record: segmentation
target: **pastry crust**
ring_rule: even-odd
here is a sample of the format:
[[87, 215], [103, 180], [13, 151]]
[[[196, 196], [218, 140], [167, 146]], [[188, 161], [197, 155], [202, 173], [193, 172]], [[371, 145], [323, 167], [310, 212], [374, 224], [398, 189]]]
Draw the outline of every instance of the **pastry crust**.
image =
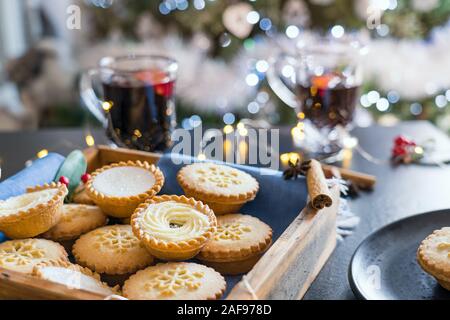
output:
[[62, 207], [62, 216], [59, 222], [52, 228], [40, 236], [56, 241], [63, 241], [77, 239], [80, 235], [105, 225], [108, 221], [107, 216], [103, 213], [99, 207], [90, 205], [74, 204], [64, 204]]
[[31, 274], [35, 265], [48, 262], [54, 265], [63, 265], [69, 262], [67, 253], [61, 245], [53, 241], [42, 239], [25, 239], [21, 240], [12, 240], [4, 242], [0, 244], [0, 267], [24, 273]]
[[72, 252], [78, 264], [87, 267], [95, 272], [113, 275], [121, 275], [135, 272], [153, 263], [154, 259], [142, 244], [139, 239], [135, 237], [130, 225], [113, 225], [99, 228], [83, 235], [77, 240], [73, 246]]
[[439, 230], [436, 230], [424, 240], [422, 242], [417, 251], [417, 259], [420, 265], [424, 270], [426, 272], [433, 276], [445, 289], [450, 290], [450, 227], [446, 227]]
[[[105, 213], [111, 216], [119, 218], [125, 218], [130, 216], [139, 204], [145, 201], [145, 200], [154, 196], [160, 191], [164, 183], [164, 175], [159, 169], [159, 168], [145, 161], [144, 162], [138, 161], [135, 162], [131, 161], [126, 162], [120, 162], [105, 166], [95, 171], [87, 183], [85, 188], [88, 195]], [[105, 195], [94, 188], [93, 183], [96, 177], [109, 169], [116, 168], [119, 167], [136, 167], [144, 169], [153, 174], [155, 181], [152, 187], [145, 192], [137, 195], [121, 197]]]
[[211, 268], [195, 263], [180, 262], [176, 263], [162, 263], [152, 267], [147, 268], [138, 272], [132, 276], [124, 283], [123, 290], [124, 296], [130, 299], [139, 300], [212, 300], [220, 299], [224, 294], [226, 287], [225, 279], [221, 275]]
[[[137, 208], [132, 217], [131, 224], [134, 234], [141, 239], [149, 251], [155, 256], [161, 259], [168, 260], [185, 260], [193, 257], [198, 253], [215, 231], [216, 225], [216, 218], [213, 212], [208, 206], [197, 200], [183, 196], [169, 195], [158, 196], [148, 200]], [[154, 235], [142, 225], [141, 220], [146, 213], [146, 211], [150, 205], [157, 204], [170, 201], [185, 204], [199, 212], [207, 217], [209, 225], [200, 235], [190, 238], [177, 241], [170, 241], [161, 239]], [[170, 220], [166, 222], [170, 225]]]
[[76, 188], [73, 196], [72, 201], [77, 204], [94, 205], [95, 205], [94, 201], [90, 198], [87, 192], [84, 184], [80, 183], [80, 185]]
[[46, 201], [26, 210], [20, 210], [13, 214], [5, 215], [0, 215], [0, 230], [8, 237], [12, 239], [21, 239], [34, 237], [50, 229], [59, 222], [61, 215], [61, 208], [68, 191], [64, 184], [52, 182], [54, 183], [33, 187], [27, 189], [27, 194], [50, 189], [57, 189], [57, 192], [52, 196], [50, 200]]
[[244, 273], [250, 270], [272, 243], [272, 229], [266, 224], [255, 217], [241, 214], [230, 214], [217, 217], [218, 225], [217, 230], [209, 242], [201, 250], [197, 257], [202, 262], [214, 268], [223, 274], [237, 274]]
[[[112, 288], [108, 286], [105, 282], [102, 282], [99, 274], [79, 265], [73, 264], [69, 262], [62, 262], [58, 264], [52, 261], [48, 261], [37, 264], [33, 269], [32, 275], [41, 279], [50, 281], [66, 285], [74, 286], [76, 289], [89, 291], [101, 294], [108, 295], [119, 294], [118, 286]], [[51, 275], [45, 273], [45, 269], [49, 269], [50, 271], [54, 271], [59, 268], [72, 271], [74, 276], [77, 276], [77, 273], [80, 273], [87, 277], [92, 278], [91, 287], [92, 285], [96, 288], [84, 288], [80, 278], [79, 283], [68, 283], [65, 281], [57, 281], [53, 280]], [[67, 273], [62, 276], [67, 277]], [[75, 279], [67, 279], [70, 281]]]
[[177, 173], [177, 180], [187, 196], [196, 198], [208, 204], [215, 214], [237, 213], [245, 203], [254, 199], [259, 189], [259, 185], [255, 178], [248, 174], [240, 170], [224, 165], [212, 163], [195, 163], [184, 167]]

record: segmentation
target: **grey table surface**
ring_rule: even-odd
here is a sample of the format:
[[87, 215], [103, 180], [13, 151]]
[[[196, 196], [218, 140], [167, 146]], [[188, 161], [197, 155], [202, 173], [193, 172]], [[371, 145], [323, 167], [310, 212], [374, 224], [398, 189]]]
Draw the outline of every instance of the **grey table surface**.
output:
[[[450, 208], [450, 167], [446, 167], [415, 165], [401, 166], [395, 168], [388, 164], [376, 164], [368, 161], [355, 152], [351, 165], [352, 169], [376, 175], [378, 179], [375, 191], [368, 193], [364, 193], [358, 198], [350, 201], [352, 210], [362, 218], [354, 233], [339, 244], [331, 257], [307, 293], [304, 299], [355, 299], [348, 282], [347, 273], [349, 262], [354, 251], [367, 235], [389, 223], [407, 216], [433, 210]], [[76, 148], [85, 148], [84, 131], [80, 129], [53, 129], [33, 132], [22, 132], [0, 133], [0, 157], [3, 179], [20, 170], [28, 159], [32, 159], [40, 149], [47, 149], [65, 154]], [[420, 142], [432, 138], [436, 140], [437, 147], [450, 151], [450, 142], [448, 136], [424, 120], [415, 122], [404, 122], [392, 127], [373, 126], [366, 128], [356, 128], [352, 132], [359, 140], [361, 146], [372, 155], [380, 159], [388, 160], [393, 139], [397, 134], [405, 134]], [[282, 128], [280, 140], [282, 152], [293, 151], [288, 128]], [[94, 130], [93, 135], [97, 143], [104, 143], [106, 139], [101, 130]]]

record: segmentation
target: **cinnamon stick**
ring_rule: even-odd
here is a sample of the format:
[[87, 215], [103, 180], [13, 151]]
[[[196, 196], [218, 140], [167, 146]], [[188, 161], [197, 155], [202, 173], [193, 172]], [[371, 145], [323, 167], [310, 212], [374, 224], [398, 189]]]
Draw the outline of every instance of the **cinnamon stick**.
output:
[[320, 163], [315, 160], [311, 160], [309, 169], [306, 175], [307, 185], [312, 207], [318, 210], [322, 209], [325, 207], [330, 207], [332, 204], [332, 200], [326, 180], [325, 176]]
[[322, 168], [326, 175], [332, 176], [333, 170], [338, 170], [343, 179], [348, 180], [357, 185], [361, 188], [366, 189], [372, 189], [376, 183], [376, 178], [375, 176], [347, 169], [324, 164], [322, 164]]

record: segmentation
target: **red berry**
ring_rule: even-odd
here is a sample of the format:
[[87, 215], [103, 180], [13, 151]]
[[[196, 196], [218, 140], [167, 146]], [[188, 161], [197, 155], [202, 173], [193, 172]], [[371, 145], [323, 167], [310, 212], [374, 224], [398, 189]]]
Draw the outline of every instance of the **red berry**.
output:
[[398, 156], [402, 156], [407, 154], [407, 150], [402, 146], [395, 146], [392, 151], [393, 156], [397, 157]]
[[412, 143], [412, 141], [411, 141], [405, 137], [401, 135], [399, 136], [397, 136], [394, 141], [395, 145], [398, 146], [408, 145]]
[[67, 186], [68, 186], [70, 182], [68, 178], [64, 176], [61, 176], [59, 180], [59, 182], [66, 185]]
[[81, 178], [82, 181], [85, 185], [91, 177], [92, 176], [88, 173], [86, 173], [82, 175]]

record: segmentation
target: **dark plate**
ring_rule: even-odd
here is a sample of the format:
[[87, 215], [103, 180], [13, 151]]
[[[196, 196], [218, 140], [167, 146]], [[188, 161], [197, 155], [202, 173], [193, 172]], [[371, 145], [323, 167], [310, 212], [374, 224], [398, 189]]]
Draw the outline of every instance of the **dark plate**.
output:
[[420, 242], [435, 230], [443, 227], [450, 226], [450, 209], [420, 214], [397, 221], [384, 227], [368, 236], [357, 249], [352, 258], [349, 269], [349, 279], [352, 290], [358, 298], [374, 300], [408, 300], [425, 299], [429, 300], [438, 299], [450, 300], [450, 292], [440, 287], [434, 278], [424, 272], [416, 261], [416, 252]]

